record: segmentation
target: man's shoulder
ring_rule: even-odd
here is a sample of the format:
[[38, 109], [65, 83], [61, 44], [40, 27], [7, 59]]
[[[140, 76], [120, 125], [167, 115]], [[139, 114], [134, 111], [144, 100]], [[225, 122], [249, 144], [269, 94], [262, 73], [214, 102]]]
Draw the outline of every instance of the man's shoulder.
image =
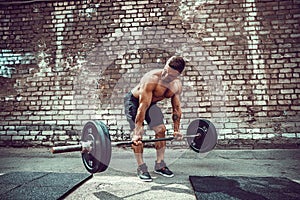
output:
[[172, 81], [170, 85], [170, 89], [175, 93], [181, 93], [182, 91], [182, 81], [180, 79], [176, 79]]
[[153, 82], [157, 82], [160, 78], [161, 70], [152, 70], [150, 71], [144, 75], [142, 79], [143, 79], [143, 82], [151, 82], [149, 83]]
[[182, 81], [178, 78], [177, 78], [171, 82], [173, 84], [171, 85], [182, 86]]

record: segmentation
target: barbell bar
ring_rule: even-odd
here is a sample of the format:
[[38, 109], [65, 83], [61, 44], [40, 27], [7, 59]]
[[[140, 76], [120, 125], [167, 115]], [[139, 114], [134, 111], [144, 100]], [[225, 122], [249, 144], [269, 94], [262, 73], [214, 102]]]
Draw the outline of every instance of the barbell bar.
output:
[[[134, 143], [131, 141], [111, 142], [109, 132], [105, 124], [102, 121], [94, 120], [86, 123], [84, 127], [82, 132], [81, 143], [77, 145], [59, 146], [51, 148], [51, 152], [55, 154], [68, 152], [81, 151], [82, 159], [84, 165], [88, 172], [93, 173], [102, 172], [106, 170], [109, 165], [111, 159], [112, 147], [129, 146]], [[192, 150], [198, 153], [204, 153], [212, 150], [216, 146], [217, 142], [217, 132], [213, 124], [209, 120], [203, 119], [196, 119], [189, 124], [186, 135], [182, 138], [186, 138], [189, 145]], [[170, 141], [175, 139], [175, 137], [168, 137], [164, 138], [158, 138], [152, 139], [142, 140], [143, 143], [155, 142], [164, 141]]]
[[[159, 142], [160, 141], [171, 141], [177, 139], [174, 137], [168, 137], [164, 138], [159, 138], [151, 139], [141, 140], [142, 143]], [[129, 146], [134, 144], [133, 141], [124, 141], [120, 142], [113, 142], [110, 144], [114, 147], [125, 146]], [[197, 136], [201, 136], [199, 134], [197, 135], [184, 135], [183, 138], [193, 138]]]
[[[94, 141], [90, 141], [84, 142], [82, 140], [81, 144], [74, 145], [62, 146], [52, 147], [51, 149], [51, 153], [55, 154], [62, 153], [78, 151], [82, 151], [85, 147], [87, 149], [92, 148], [93, 142]], [[146, 143], [164, 141], [171, 141], [177, 139], [174, 137], [168, 137], [164, 138], [160, 138], [152, 139], [141, 140], [142, 143]], [[111, 142], [111, 146], [113, 147], [128, 146], [132, 145], [134, 143], [131, 141], [123, 141], [119, 142]], [[201, 137], [201, 135], [197, 134], [199, 135], [186, 135], [182, 137], [184, 138], [193, 138], [199, 136]]]

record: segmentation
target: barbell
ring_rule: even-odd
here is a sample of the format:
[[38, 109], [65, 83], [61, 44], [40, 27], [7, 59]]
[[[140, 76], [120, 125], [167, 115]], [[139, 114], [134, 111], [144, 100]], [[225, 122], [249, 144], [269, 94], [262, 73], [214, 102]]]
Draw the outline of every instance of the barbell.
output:
[[[93, 120], [86, 123], [83, 128], [80, 145], [73, 145], [52, 147], [51, 151], [53, 154], [78, 151], [81, 151], [82, 159], [84, 165], [87, 171], [91, 173], [96, 173], [105, 171], [108, 167], [111, 159], [112, 147], [129, 146], [134, 143], [131, 141], [111, 142], [109, 131], [105, 124], [101, 121], [97, 120]], [[198, 153], [205, 153], [210, 151], [216, 146], [217, 142], [217, 132], [215, 126], [209, 120], [205, 119], [196, 119], [191, 122], [188, 126], [186, 134], [182, 137], [186, 138], [190, 148], [194, 151]], [[143, 144], [144, 143], [163, 141], [170, 141], [176, 139], [173, 137], [168, 137], [164, 138], [158, 138], [154, 139], [142, 140]]]

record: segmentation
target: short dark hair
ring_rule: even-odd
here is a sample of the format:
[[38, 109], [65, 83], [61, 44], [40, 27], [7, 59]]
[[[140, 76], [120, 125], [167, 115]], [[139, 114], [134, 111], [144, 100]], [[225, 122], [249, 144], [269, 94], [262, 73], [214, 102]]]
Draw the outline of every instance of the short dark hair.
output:
[[184, 70], [185, 66], [185, 62], [183, 58], [178, 56], [173, 56], [175, 57], [172, 57], [169, 63], [169, 66], [174, 69], [178, 71], [180, 73]]

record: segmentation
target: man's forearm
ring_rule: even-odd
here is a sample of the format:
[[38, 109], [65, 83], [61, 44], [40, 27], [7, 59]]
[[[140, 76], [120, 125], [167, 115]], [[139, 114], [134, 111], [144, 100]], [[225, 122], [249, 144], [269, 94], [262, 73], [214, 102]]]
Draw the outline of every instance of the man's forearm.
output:
[[145, 118], [146, 111], [148, 108], [150, 103], [146, 102], [147, 103], [141, 102], [138, 108], [136, 117], [135, 122], [136, 126], [142, 126], [143, 124], [143, 122]]
[[136, 117], [135, 122], [135, 134], [142, 135], [144, 130], [143, 129], [143, 124], [145, 117], [146, 110], [147, 108], [147, 104], [141, 103], [139, 106]]
[[173, 113], [172, 117], [174, 125], [174, 132], [178, 132], [179, 130], [181, 115], [178, 113]]

